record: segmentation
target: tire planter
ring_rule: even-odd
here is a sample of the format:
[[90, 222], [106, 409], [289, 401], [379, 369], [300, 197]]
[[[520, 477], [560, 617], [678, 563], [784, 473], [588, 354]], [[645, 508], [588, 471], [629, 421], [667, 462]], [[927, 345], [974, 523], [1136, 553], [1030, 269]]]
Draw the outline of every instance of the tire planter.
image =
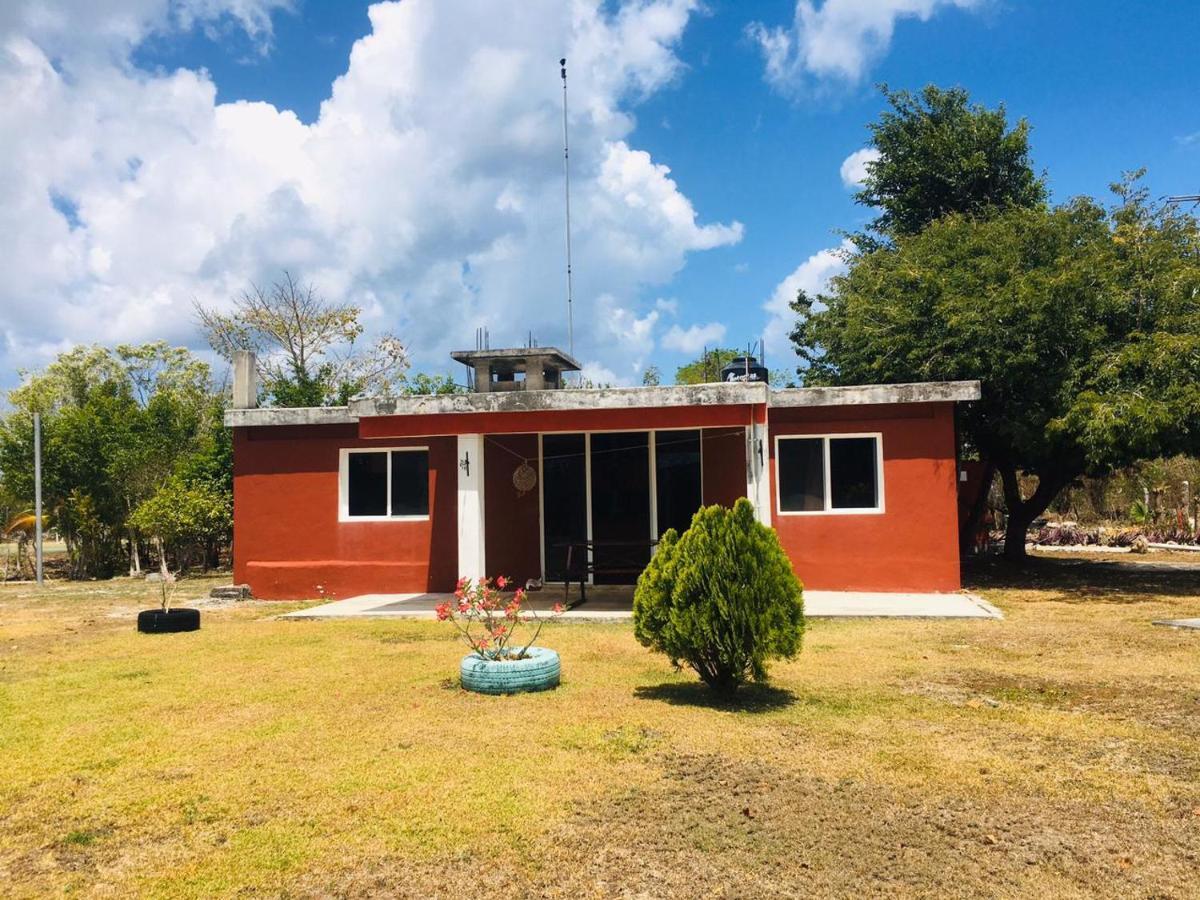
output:
[[193, 608], [175, 608], [165, 613], [160, 609], [139, 611], [137, 622], [137, 631], [144, 633], [173, 633], [200, 630], [200, 611]]
[[561, 667], [558, 653], [546, 648], [528, 647], [526, 659], [504, 661], [484, 659], [473, 653], [464, 657], [460, 666], [461, 683], [465, 690], [488, 694], [507, 694], [547, 690], [559, 685]]

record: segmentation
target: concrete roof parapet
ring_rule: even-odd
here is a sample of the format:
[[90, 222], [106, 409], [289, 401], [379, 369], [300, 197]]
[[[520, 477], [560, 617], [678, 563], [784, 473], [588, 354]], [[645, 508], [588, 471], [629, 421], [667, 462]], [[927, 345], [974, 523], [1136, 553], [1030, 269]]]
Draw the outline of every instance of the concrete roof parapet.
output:
[[981, 390], [979, 381], [947, 381], [903, 384], [797, 388], [772, 390], [762, 382], [719, 382], [694, 385], [583, 389], [569, 389], [352, 399], [348, 407], [228, 409], [224, 415], [227, 427], [257, 426], [347, 424], [367, 417], [467, 413], [490, 413], [568, 410], [656, 408], [709, 405], [741, 405], [764, 404], [779, 408], [838, 406], [898, 403], [959, 402], [980, 399]]

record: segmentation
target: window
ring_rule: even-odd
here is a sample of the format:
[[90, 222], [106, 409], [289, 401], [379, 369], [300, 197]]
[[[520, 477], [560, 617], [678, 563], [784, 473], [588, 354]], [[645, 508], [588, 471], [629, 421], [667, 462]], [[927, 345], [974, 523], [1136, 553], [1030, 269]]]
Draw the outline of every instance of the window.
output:
[[365, 519], [423, 519], [429, 517], [429, 489], [428, 448], [420, 447], [382, 450], [343, 450], [341, 470], [342, 501], [340, 518], [344, 520]]
[[776, 446], [777, 504], [780, 514], [859, 513], [883, 512], [881, 435], [778, 436]]

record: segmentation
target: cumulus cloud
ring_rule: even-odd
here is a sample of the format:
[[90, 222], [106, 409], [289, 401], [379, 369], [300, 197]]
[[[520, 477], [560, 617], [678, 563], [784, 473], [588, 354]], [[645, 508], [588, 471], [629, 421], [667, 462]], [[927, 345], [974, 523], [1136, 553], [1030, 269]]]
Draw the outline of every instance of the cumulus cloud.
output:
[[768, 317], [764, 333], [764, 343], [772, 355], [771, 369], [785, 369], [793, 372], [798, 361], [793, 349], [789, 336], [797, 318], [790, 306], [801, 289], [812, 295], [823, 292], [828, 288], [830, 279], [846, 271], [845, 255], [854, 248], [850, 241], [843, 241], [840, 246], [821, 250], [810, 256], [777, 285], [771, 296], [763, 305]]
[[868, 174], [867, 164], [880, 159], [880, 153], [875, 147], [866, 147], [851, 153], [842, 163], [840, 169], [841, 179], [845, 187], [857, 189], [862, 187]]
[[983, 0], [802, 0], [797, 0], [792, 25], [772, 27], [756, 21], [748, 27], [748, 34], [759, 45], [764, 57], [766, 80], [775, 87], [788, 93], [799, 91], [818, 83], [839, 83], [852, 86], [861, 82], [875, 62], [887, 53], [898, 20], [908, 18], [926, 21], [944, 8], [972, 9], [982, 5]]
[[642, 294], [671, 280], [691, 253], [738, 242], [741, 223], [705, 223], [664, 166], [630, 143], [635, 104], [678, 78], [681, 66], [674, 49], [698, 0], [633, 0], [617, 7], [599, 0], [530, 0], [504, 5], [485, 0], [407, 0], [370, 7], [370, 33], [357, 41], [312, 124], [265, 102], [216, 103], [216, 86], [204, 71], [145, 72], [135, 68], [130, 54], [146, 37], [165, 30], [234, 23], [257, 40], [269, 40], [271, 13], [290, 4], [277, 0], [128, 0], [124, 3], [60, 2], [6, 6], [0, 17], [0, 132], [0, 228], [6, 277], [0, 284], [0, 379], [9, 380], [14, 365], [40, 365], [53, 349], [73, 342], [167, 340], [197, 345], [191, 302], [222, 305], [251, 281], [268, 282], [285, 267], [330, 297], [362, 305], [369, 330], [396, 332], [412, 346], [417, 367], [446, 368], [446, 350], [470, 343], [476, 325], [488, 325], [494, 344], [523, 342], [530, 329], [543, 345], [566, 342], [558, 56], [568, 56], [571, 82], [576, 354], [630, 372], [649, 351], [660, 310]]
[[726, 328], [723, 324], [716, 322], [710, 322], [702, 325], [693, 325], [685, 329], [673, 324], [663, 336], [661, 343], [664, 348], [687, 354], [699, 353], [705, 346], [718, 344], [725, 338]]

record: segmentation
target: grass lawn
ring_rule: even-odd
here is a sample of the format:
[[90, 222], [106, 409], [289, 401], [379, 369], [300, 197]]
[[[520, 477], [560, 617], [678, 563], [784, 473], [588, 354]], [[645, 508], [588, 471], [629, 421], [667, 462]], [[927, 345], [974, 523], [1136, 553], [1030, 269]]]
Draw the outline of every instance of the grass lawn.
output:
[[[1200, 634], [1151, 626], [1156, 618], [1200, 616], [1200, 571], [1138, 570], [1078, 560], [1040, 560], [1018, 573], [998, 565], [972, 574], [973, 584], [1007, 615], [1004, 621], [812, 621], [799, 660], [774, 666], [772, 687], [747, 691], [739, 708], [716, 706], [692, 678], [636, 645], [629, 624], [554, 624], [541, 640], [563, 655], [564, 684], [552, 693], [501, 698], [465, 694], [454, 681], [462, 650], [444, 624], [408, 621], [278, 621], [271, 617], [295, 605], [253, 603], [205, 611], [202, 631], [184, 635], [138, 636], [131, 616], [152, 601], [146, 586], [128, 582], [0, 587], [0, 893], [17, 896], [108, 895], [710, 896], [921, 894], [945, 896], [1196, 896], [1200, 877]], [[205, 595], [209, 581], [185, 581], [179, 594]]]

